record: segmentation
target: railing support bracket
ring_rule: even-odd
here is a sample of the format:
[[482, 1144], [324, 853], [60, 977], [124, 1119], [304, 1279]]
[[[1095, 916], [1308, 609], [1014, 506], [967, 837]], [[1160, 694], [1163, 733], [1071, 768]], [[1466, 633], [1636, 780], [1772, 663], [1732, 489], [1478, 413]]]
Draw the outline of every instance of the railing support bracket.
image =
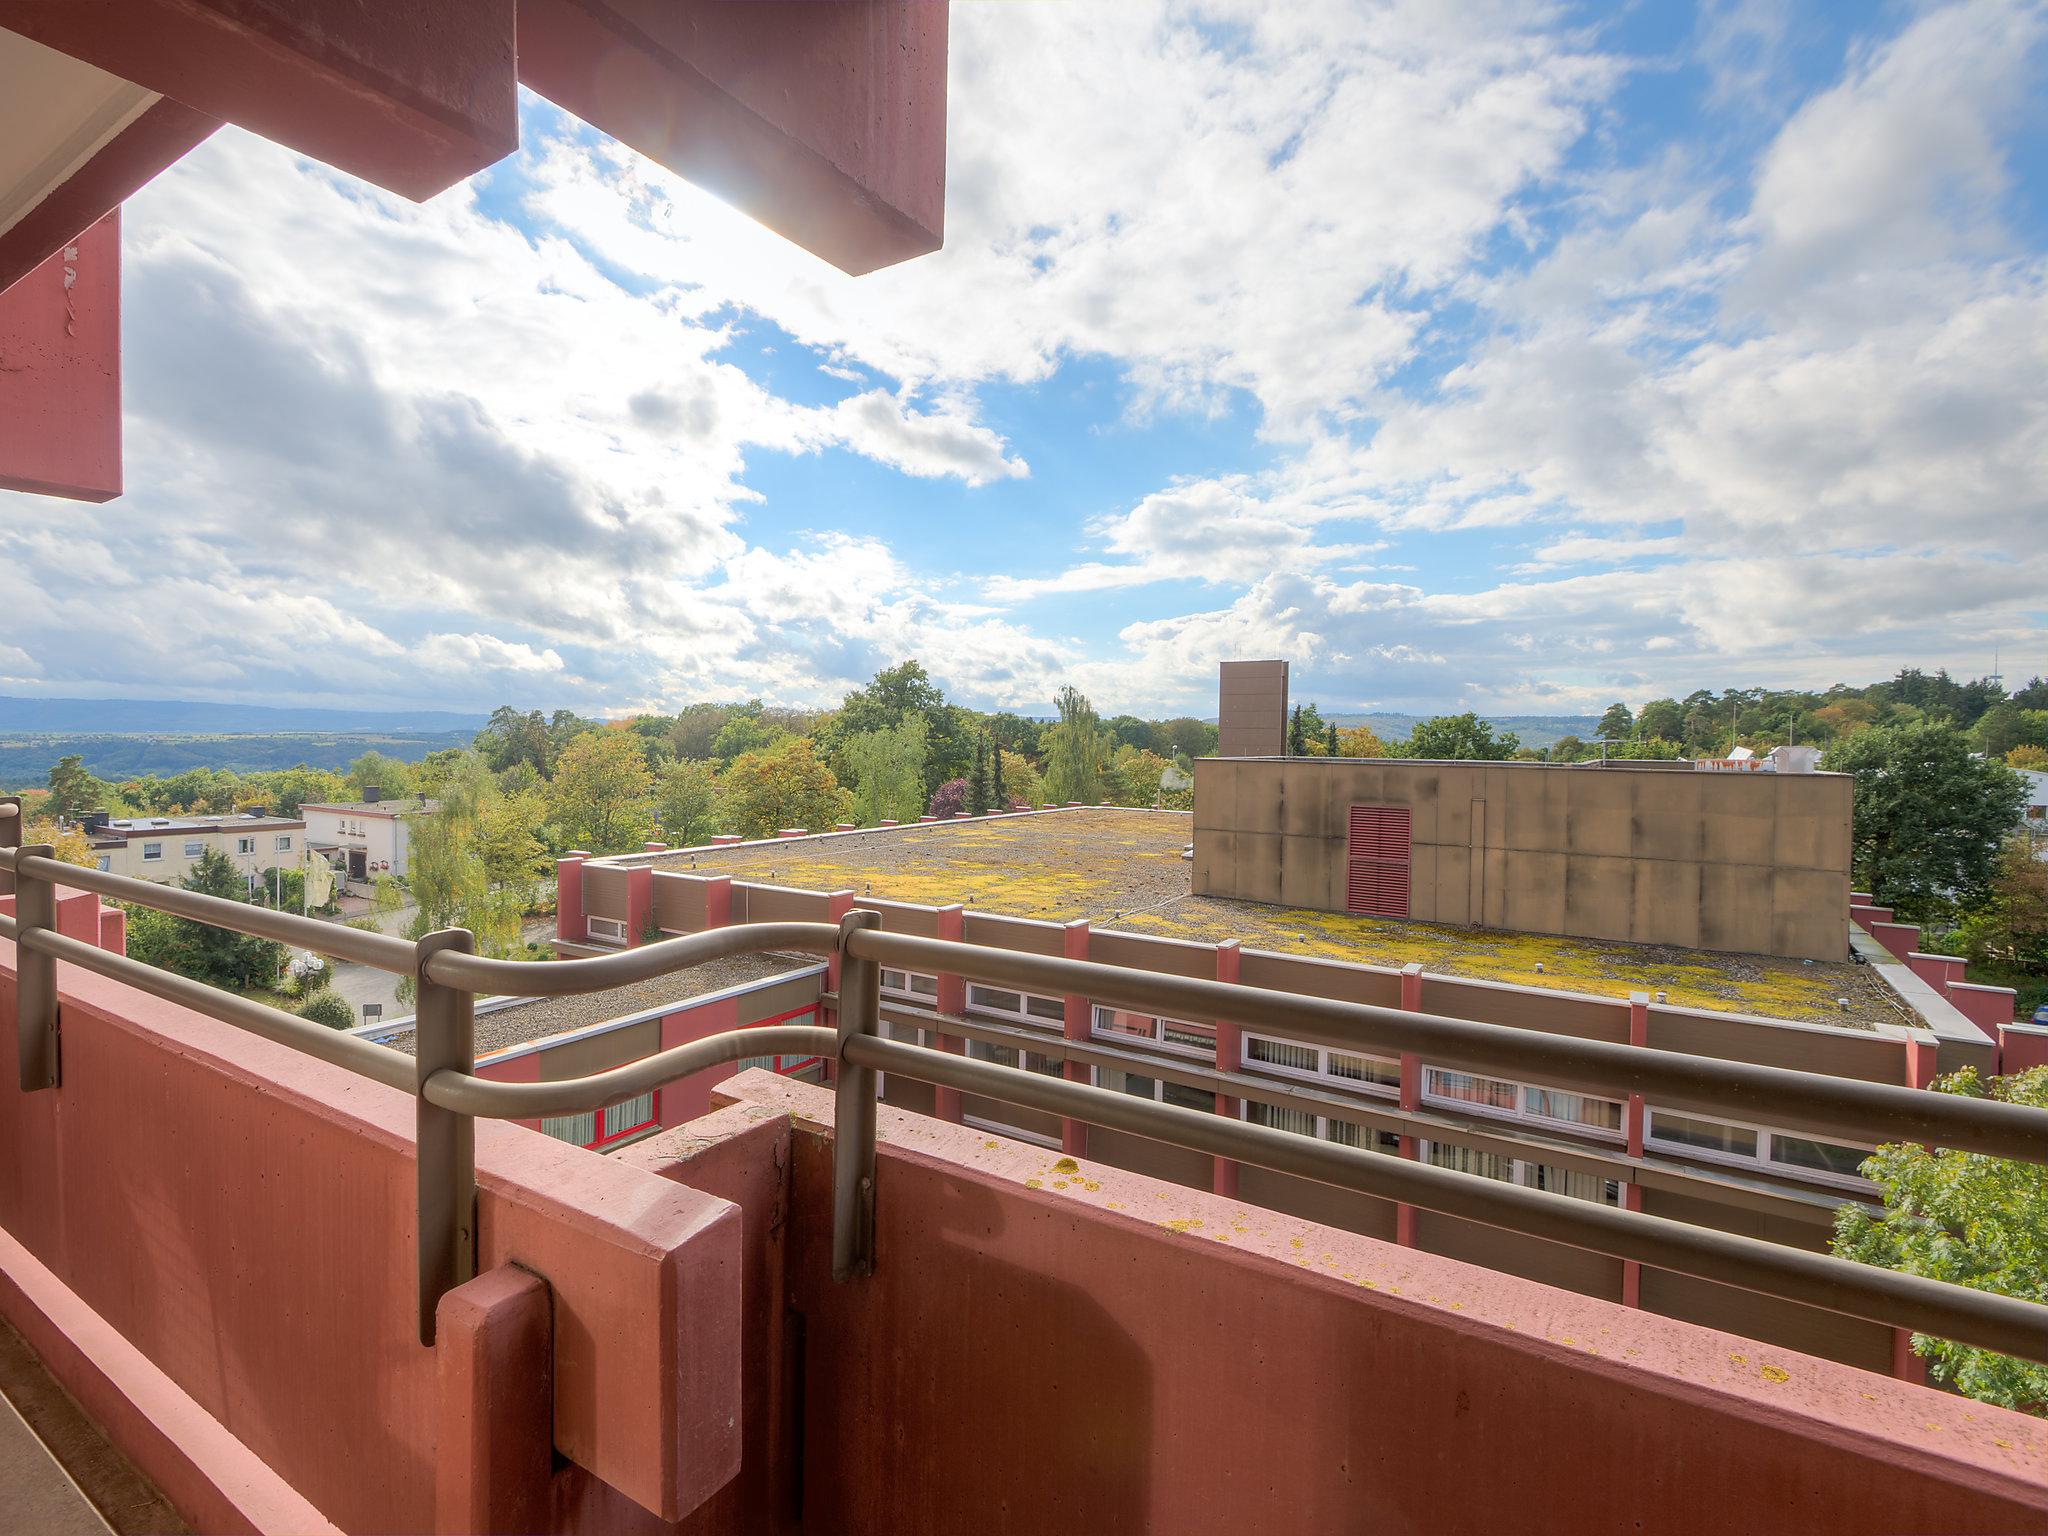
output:
[[838, 1074], [835, 1100], [832, 1276], [842, 1282], [871, 1275], [875, 1265], [875, 1200], [877, 1091], [875, 1071], [849, 1061], [845, 1048], [850, 1036], [875, 1036], [879, 1031], [879, 966], [855, 954], [847, 942], [855, 931], [880, 928], [880, 914], [866, 908], [846, 912], [839, 926]]

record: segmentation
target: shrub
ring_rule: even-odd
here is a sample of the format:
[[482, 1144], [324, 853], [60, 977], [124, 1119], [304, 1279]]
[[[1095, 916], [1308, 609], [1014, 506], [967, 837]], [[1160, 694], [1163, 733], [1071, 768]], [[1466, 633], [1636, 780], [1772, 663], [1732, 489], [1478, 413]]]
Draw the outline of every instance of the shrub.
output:
[[357, 1023], [354, 1009], [348, 1001], [332, 990], [323, 988], [314, 992], [303, 1000], [294, 1011], [298, 1016], [334, 1029], [350, 1029]]

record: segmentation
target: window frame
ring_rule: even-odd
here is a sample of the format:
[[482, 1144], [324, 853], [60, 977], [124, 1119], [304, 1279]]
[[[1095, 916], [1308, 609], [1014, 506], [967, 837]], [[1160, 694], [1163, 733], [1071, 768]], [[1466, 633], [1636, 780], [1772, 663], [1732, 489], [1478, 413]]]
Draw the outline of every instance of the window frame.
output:
[[[966, 986], [965, 1000], [967, 1011], [1021, 1023], [1034, 1029], [1064, 1033], [1065, 998], [1027, 992], [1020, 988], [998, 987], [970, 981]], [[989, 994], [1013, 995], [1019, 999], [1019, 1009], [1014, 1011], [986, 1001]], [[1035, 1014], [1029, 1010], [1033, 1000], [1053, 1004], [1058, 1010], [1057, 1015]]]
[[[935, 974], [916, 972], [894, 967], [886, 967], [879, 970], [879, 991], [886, 996], [913, 1003], [936, 1003], [939, 981]], [[928, 992], [916, 986], [918, 982], [929, 982], [931, 986]], [[899, 983], [892, 983], [890, 977], [902, 978]]]
[[183, 841], [182, 848], [182, 857], [189, 859], [202, 857], [205, 851], [205, 843], [203, 839], [188, 839]]
[[288, 852], [293, 850], [293, 838], [291, 834], [280, 834], [275, 837], [273, 852]]
[[[1264, 1033], [1246, 1030], [1241, 1032], [1240, 1065], [1243, 1070], [1255, 1074], [1269, 1074], [1386, 1099], [1399, 1099], [1399, 1059], [1383, 1057], [1364, 1052], [1335, 1050]], [[1336, 1053], [1392, 1067], [1396, 1081], [1387, 1083], [1330, 1072], [1328, 1058]], [[1252, 1058], [1253, 1041], [1314, 1053], [1319, 1064], [1314, 1068], [1301, 1068]]]
[[[1185, 1093], [1206, 1094], [1212, 1100], [1206, 1111], [1196, 1105], [1175, 1105], [1201, 1112], [1215, 1113], [1215, 1099], [1219, 1096], [1214, 1091], [1187, 1088], [1177, 1083], [1169, 1083], [1165, 1078], [1119, 1066], [1096, 1066], [1090, 1068], [1090, 1084], [1099, 1087], [1108, 1087], [1100, 1082], [1101, 1074], [1106, 1071], [1118, 1072], [1125, 1076], [1141, 1078], [1153, 1083], [1152, 1102], [1166, 1103], [1165, 1088], [1173, 1087]], [[1114, 1088], [1108, 1091], [1129, 1093], [1127, 1089]], [[1130, 1094], [1131, 1098], [1145, 1095]]]
[[[1627, 1142], [1627, 1102], [1575, 1089], [1523, 1082], [1494, 1075], [1423, 1064], [1419, 1100], [1426, 1105], [1496, 1120], [1533, 1125], [1612, 1143]], [[1618, 1110], [1618, 1124], [1611, 1128], [1581, 1121], [1561, 1119], [1529, 1108], [1529, 1095], [1537, 1093], [1568, 1093], [1583, 1100], [1612, 1105]], [[1432, 1084], [1442, 1072], [1507, 1085], [1515, 1089], [1516, 1106], [1512, 1109], [1477, 1103], [1433, 1090]]]
[[[1783, 1160], [1774, 1155], [1778, 1137], [1874, 1153], [1875, 1148], [1852, 1142], [1843, 1142], [1749, 1122], [1668, 1109], [1646, 1104], [1643, 1143], [1646, 1156], [1653, 1152], [1666, 1157], [1690, 1158], [1867, 1194], [1876, 1190], [1876, 1184], [1860, 1174], [1843, 1174]], [[1656, 1118], [1659, 1113], [1747, 1131], [1757, 1137], [1757, 1152], [1752, 1156], [1655, 1138]]]
[[[589, 940], [623, 948], [627, 941], [624, 919], [590, 915], [586, 917], [586, 931]], [[600, 933], [599, 924], [609, 925], [611, 931]]]
[[[1321, 1115], [1311, 1110], [1270, 1104], [1260, 1100], [1240, 1099], [1239, 1118], [1247, 1123], [1284, 1131], [1337, 1145], [1350, 1146], [1387, 1155], [1400, 1155], [1400, 1134], [1357, 1122]], [[1254, 1109], [1269, 1114], [1292, 1114], [1306, 1116], [1313, 1124], [1313, 1130], [1303, 1131], [1290, 1126], [1272, 1124], [1254, 1118]], [[1344, 1142], [1329, 1134], [1330, 1128], [1337, 1125], [1354, 1125], [1362, 1138], [1358, 1144]]]
[[163, 857], [163, 842], [143, 842], [141, 858], [145, 862], [160, 862]]
[[[1131, 1011], [1106, 1007], [1089, 1000], [1090, 1039], [1116, 1044], [1142, 1045], [1186, 1059], [1204, 1061], [1213, 1066], [1217, 1060], [1214, 1039], [1215, 1027], [1156, 1015], [1148, 1016]], [[1102, 1022], [1104, 1015], [1140, 1018], [1150, 1017], [1153, 1027], [1150, 1036], [1128, 1030], [1104, 1028]], [[1167, 1040], [1165, 1034], [1169, 1025], [1199, 1033], [1207, 1031], [1211, 1043], [1205, 1048]]]
[[[1602, 1204], [1618, 1209], [1625, 1208], [1627, 1180], [1600, 1175], [1580, 1175], [1584, 1177], [1601, 1179], [1603, 1189], [1603, 1199], [1597, 1201], [1561, 1190], [1543, 1191], [1592, 1204]], [[1481, 1178], [1490, 1178], [1494, 1176], [1434, 1163], [1431, 1158], [1432, 1149], [1438, 1146], [1479, 1156], [1502, 1157], [1496, 1153], [1484, 1153], [1472, 1148], [1461, 1148], [1454, 1142], [1423, 1138], [1417, 1142], [1417, 1160], [1430, 1166]], [[1530, 1174], [1541, 1167], [1555, 1167], [1539, 1158], [1507, 1157], [1510, 1177], [1495, 1182], [1511, 1183], [1519, 1187], [1543, 1190]], [[1613, 1189], [1614, 1198], [1610, 1201], [1604, 1197], [1604, 1190]], [[1570, 1174], [1572, 1170], [1559, 1168], [1560, 1172]]]
[[[570, 1145], [593, 1151], [600, 1151], [660, 1127], [661, 1089], [657, 1087], [620, 1103], [595, 1110], [571, 1115], [542, 1117], [539, 1123], [541, 1133]], [[603, 1129], [612, 1111], [639, 1103], [643, 1099], [648, 1102], [647, 1116], [624, 1128], [608, 1133]], [[550, 1124], [582, 1120], [587, 1113], [591, 1121], [593, 1138], [584, 1142], [547, 1128]]]
[[237, 840], [236, 852], [238, 856], [254, 855], [255, 851], [255, 840], [253, 836], [239, 836]]

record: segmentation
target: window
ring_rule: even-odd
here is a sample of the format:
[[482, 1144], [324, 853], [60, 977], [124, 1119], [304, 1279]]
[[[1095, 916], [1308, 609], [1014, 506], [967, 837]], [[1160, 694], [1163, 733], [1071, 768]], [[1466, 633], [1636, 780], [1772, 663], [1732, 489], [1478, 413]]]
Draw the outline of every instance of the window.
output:
[[[824, 1058], [816, 1056], [784, 1055], [761, 1055], [739, 1059], [734, 1065], [734, 1073], [756, 1068], [768, 1070], [806, 1082], [822, 1082], [824, 1078]], [[815, 1007], [803, 1007], [778, 1015], [757, 1020], [740, 1027], [749, 1028], [788, 1024], [814, 1025], [818, 1022]], [[881, 1031], [886, 1035], [890, 1027], [885, 1024]]]
[[972, 1059], [1024, 1070], [1041, 1075], [1059, 1077], [1063, 1075], [1061, 1063], [1037, 1052], [1020, 1050], [1006, 1044], [970, 1039], [965, 1042], [967, 1056]]
[[1624, 1105], [1619, 1101], [1428, 1066], [1424, 1072], [1423, 1101], [1456, 1107], [1480, 1114], [1548, 1124], [1584, 1134], [1619, 1140], [1623, 1133]]
[[627, 943], [624, 919], [590, 916], [587, 920], [587, 928], [590, 939], [596, 942], [618, 945]]
[[885, 968], [880, 972], [879, 985], [882, 992], [913, 999], [935, 1000], [937, 996], [937, 980], [935, 976]]
[[1422, 1142], [1421, 1158], [1434, 1166], [1517, 1184], [1596, 1203], [1617, 1206], [1621, 1205], [1621, 1182], [1596, 1175], [1439, 1142]]
[[1645, 1146], [1711, 1161], [1743, 1165], [1852, 1189], [1867, 1189], [1869, 1185], [1859, 1172], [1872, 1147], [1842, 1144], [1745, 1124], [1723, 1122], [1651, 1108], [1648, 1117]]
[[161, 860], [163, 845], [159, 842], [144, 842], [142, 856], [145, 861], [154, 861]]
[[237, 838], [237, 853], [243, 855], [253, 854], [255, 850], [255, 843], [253, 837], [244, 837]]
[[1064, 1023], [1065, 1007], [1063, 998], [1044, 996], [970, 984], [967, 989], [967, 1002], [970, 1008], [1011, 1018], [1036, 1026], [1062, 1027]]
[[1093, 1032], [1096, 1037], [1116, 1042], [1145, 1041], [1180, 1054], [1214, 1060], [1215, 1052], [1214, 1027], [1097, 1006], [1093, 1010]]
[[197, 858], [202, 856], [205, 850], [205, 846], [203, 840], [186, 840], [183, 845], [183, 856], [187, 858]]
[[1156, 1101], [1211, 1113], [1215, 1112], [1215, 1094], [1211, 1092], [1195, 1089], [1147, 1076], [1107, 1067], [1093, 1069], [1096, 1086]]
[[1243, 1035], [1243, 1064], [1277, 1074], [1307, 1078], [1385, 1095], [1397, 1094], [1400, 1086], [1399, 1064], [1397, 1060], [1367, 1056], [1250, 1034]]
[[111, 866], [111, 856], [102, 854], [96, 857], [96, 868], [102, 872], [110, 872]]
[[659, 1120], [659, 1094], [657, 1090], [599, 1111], [542, 1118], [541, 1127], [544, 1134], [585, 1148], [596, 1149], [655, 1127]]
[[292, 835], [286, 834], [275, 837], [275, 851], [291, 851], [293, 844]]
[[1371, 1129], [1353, 1122], [1319, 1116], [1307, 1111], [1246, 1100], [1243, 1105], [1243, 1118], [1252, 1123], [1353, 1147], [1368, 1147], [1379, 1152], [1399, 1155], [1400, 1135], [1388, 1131]]

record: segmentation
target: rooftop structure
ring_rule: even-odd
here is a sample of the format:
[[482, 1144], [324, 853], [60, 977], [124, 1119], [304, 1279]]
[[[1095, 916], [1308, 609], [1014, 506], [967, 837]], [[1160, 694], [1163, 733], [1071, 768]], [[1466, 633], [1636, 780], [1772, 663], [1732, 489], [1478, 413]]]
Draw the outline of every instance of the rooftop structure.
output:
[[1196, 819], [1185, 813], [1090, 807], [632, 856], [607, 864], [707, 875], [728, 874], [747, 881], [933, 905], [960, 903], [978, 911], [1058, 922], [1085, 919], [1100, 927], [1210, 943], [1234, 938], [1253, 948], [1382, 966], [1419, 962], [1432, 971], [1532, 987], [1621, 994], [1639, 988], [1685, 1006], [1734, 1010], [1855, 1027], [1902, 1018], [1895, 1000], [1848, 956], [1826, 963], [1398, 920], [1194, 895], [1187, 849]]
[[226, 857], [240, 873], [251, 878], [267, 876], [274, 870], [299, 868], [306, 855], [305, 823], [302, 819], [254, 812], [232, 815], [107, 818], [96, 814], [85, 822], [86, 839], [100, 870], [165, 883], [179, 883], [209, 851]]

